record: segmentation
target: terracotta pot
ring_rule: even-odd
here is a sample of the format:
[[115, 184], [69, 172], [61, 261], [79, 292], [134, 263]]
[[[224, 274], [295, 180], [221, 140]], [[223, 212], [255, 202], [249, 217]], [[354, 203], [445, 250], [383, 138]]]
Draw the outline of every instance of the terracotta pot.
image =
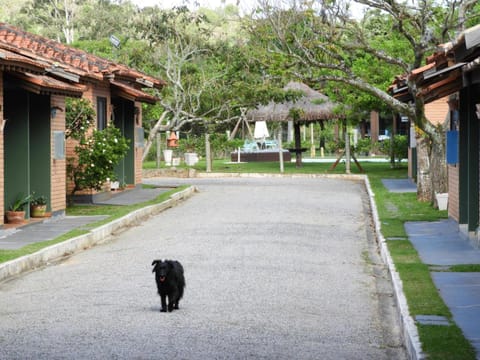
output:
[[32, 205], [30, 215], [33, 217], [44, 217], [46, 212], [46, 205]]
[[7, 223], [12, 223], [16, 224], [23, 223], [25, 219], [25, 211], [7, 211], [6, 214]]

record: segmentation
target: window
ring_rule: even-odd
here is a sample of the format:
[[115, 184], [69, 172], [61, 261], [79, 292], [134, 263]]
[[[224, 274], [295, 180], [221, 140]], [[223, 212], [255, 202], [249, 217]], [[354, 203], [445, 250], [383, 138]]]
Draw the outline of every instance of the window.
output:
[[107, 116], [106, 112], [107, 108], [107, 99], [103, 97], [97, 97], [97, 128], [98, 130], [102, 130], [106, 128], [107, 124]]

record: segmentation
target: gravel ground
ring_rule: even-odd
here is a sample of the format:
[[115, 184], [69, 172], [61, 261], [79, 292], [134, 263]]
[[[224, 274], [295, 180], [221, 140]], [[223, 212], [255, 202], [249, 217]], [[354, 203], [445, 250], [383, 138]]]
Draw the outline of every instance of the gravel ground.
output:
[[[114, 237], [108, 242], [55, 264], [0, 285], [0, 359], [299, 359], [405, 359], [390, 286], [371, 234], [368, 204], [363, 184], [358, 182], [324, 179], [289, 178], [258, 178], [254, 179], [187, 179], [188, 183], [197, 183], [200, 191], [189, 200]], [[172, 313], [159, 313], [160, 305], [150, 264], [156, 258], [178, 259], [184, 265], [187, 287], [179, 310]], [[164, 184], [177, 180], [149, 180]]]

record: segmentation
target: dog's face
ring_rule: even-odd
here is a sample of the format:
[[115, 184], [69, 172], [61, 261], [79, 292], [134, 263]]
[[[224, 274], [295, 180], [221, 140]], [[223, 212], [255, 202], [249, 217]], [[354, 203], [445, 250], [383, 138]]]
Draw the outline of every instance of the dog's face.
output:
[[160, 260], [154, 260], [151, 265], [154, 265], [152, 272], [155, 272], [157, 277], [160, 281], [160, 282], [164, 282], [166, 279], [168, 273], [170, 270], [171, 266], [172, 265], [167, 262]]

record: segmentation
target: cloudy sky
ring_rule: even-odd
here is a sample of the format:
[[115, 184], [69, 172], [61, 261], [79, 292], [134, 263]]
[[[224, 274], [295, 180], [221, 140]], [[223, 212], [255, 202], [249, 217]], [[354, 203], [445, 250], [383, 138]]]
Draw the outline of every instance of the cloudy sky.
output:
[[[140, 6], [152, 6], [157, 5], [161, 7], [168, 8], [175, 6], [182, 5], [186, 4], [184, 0], [131, 0], [136, 4]], [[226, 3], [227, 4], [236, 4], [238, 0], [192, 0], [188, 2], [192, 4], [197, 3], [200, 7], [215, 8], [221, 6]], [[245, 3], [245, 0], [242, 0], [238, 3]], [[242, 6], [239, 4], [240, 8]]]
[[[257, 2], [256, 0], [186, 0], [133, 0], [131, 1], [141, 7], [148, 6], [152, 6], [157, 5], [163, 8], [170, 8], [174, 6], [185, 5], [186, 2], [191, 5], [193, 4], [197, 6], [214, 9], [222, 6], [226, 4], [232, 4], [237, 5], [241, 12], [247, 13], [256, 6]], [[360, 16], [363, 7], [361, 5], [351, 2], [351, 10], [353, 15]]]

